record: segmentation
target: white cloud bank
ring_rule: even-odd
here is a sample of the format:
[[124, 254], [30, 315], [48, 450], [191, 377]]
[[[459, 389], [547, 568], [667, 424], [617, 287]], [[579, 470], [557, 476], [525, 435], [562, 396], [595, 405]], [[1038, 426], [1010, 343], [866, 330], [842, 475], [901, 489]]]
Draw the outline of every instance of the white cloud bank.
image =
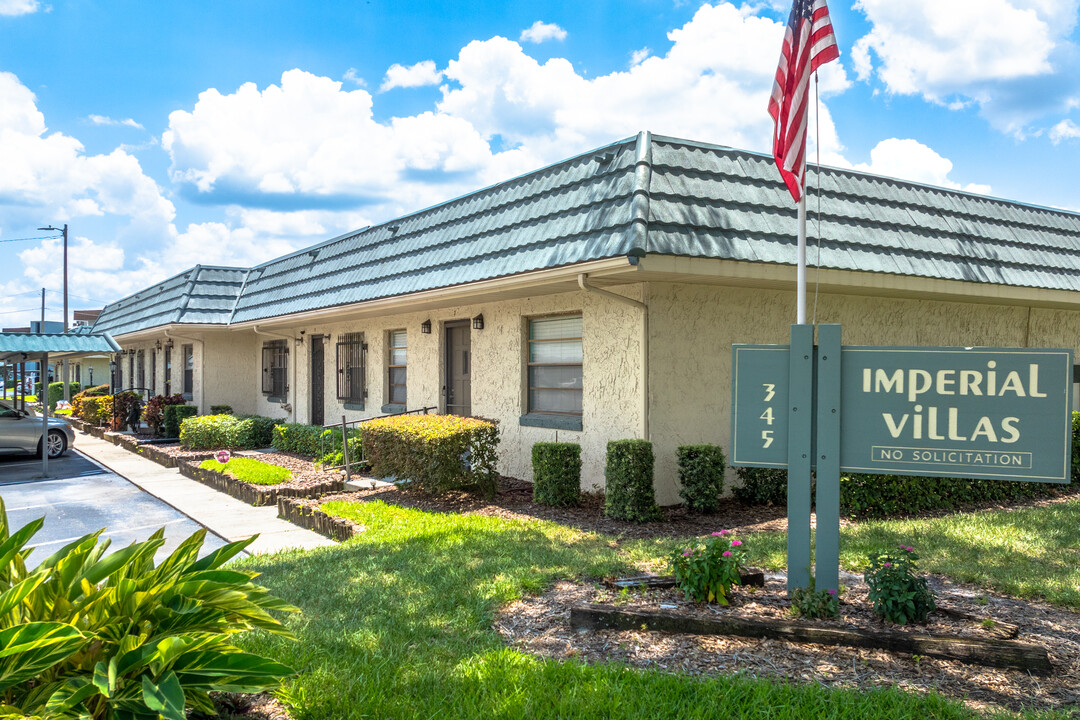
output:
[[992, 191], [989, 185], [973, 184], [962, 185], [952, 180], [949, 176], [953, 169], [953, 163], [940, 155], [931, 148], [912, 139], [889, 138], [878, 143], [870, 152], [871, 162], [853, 165], [854, 169], [875, 174], [980, 194], [988, 194]]
[[36, 0], [0, 0], [0, 16], [16, 16], [35, 13], [41, 8], [40, 3]]
[[527, 42], [538, 44], [550, 40], [563, 41], [567, 36], [567, 31], [556, 24], [550, 24], [537, 20], [533, 25], [522, 31], [519, 40], [522, 42]]
[[1080, 127], [1070, 119], [1064, 119], [1053, 127], [1050, 131], [1049, 136], [1052, 142], [1056, 145], [1065, 140], [1080, 138]]
[[425, 60], [408, 67], [397, 64], [392, 65], [387, 71], [380, 88], [380, 93], [395, 88], [410, 88], [435, 85], [442, 81], [442, 73], [438, 72], [433, 60]]
[[145, 129], [142, 125], [133, 119], [129, 118], [121, 120], [116, 120], [107, 116], [92, 114], [88, 116], [88, 120], [95, 125], [102, 126], [122, 126], [131, 127], [137, 129]]
[[1031, 122], [1062, 111], [1080, 102], [1080, 80], [1075, 71], [1080, 56], [1069, 38], [1077, 23], [1080, 0], [912, 0], [898, 4], [895, 0], [857, 0], [854, 7], [864, 13], [873, 27], [869, 33], [858, 39], [853, 48], [853, 63], [860, 81], [876, 76], [890, 93], [920, 96], [929, 101], [958, 109], [974, 104], [995, 128], [1022, 136]]

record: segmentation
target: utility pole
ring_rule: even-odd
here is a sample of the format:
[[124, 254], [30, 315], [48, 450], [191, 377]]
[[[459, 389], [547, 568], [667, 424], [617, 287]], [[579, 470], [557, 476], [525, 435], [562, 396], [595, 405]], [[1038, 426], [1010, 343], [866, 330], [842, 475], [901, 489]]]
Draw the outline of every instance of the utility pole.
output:
[[44, 333], [45, 329], [45, 319], [46, 297], [46, 288], [42, 288], [41, 305], [41, 319], [39, 329], [39, 334]]
[[[68, 279], [68, 224], [66, 222], [62, 229], [51, 226], [37, 229], [47, 231], [55, 231], [62, 232], [63, 244], [63, 333], [67, 332], [69, 328]], [[69, 364], [66, 358], [62, 362], [63, 400], [70, 403], [69, 372]], [[44, 313], [42, 319], [44, 324]]]

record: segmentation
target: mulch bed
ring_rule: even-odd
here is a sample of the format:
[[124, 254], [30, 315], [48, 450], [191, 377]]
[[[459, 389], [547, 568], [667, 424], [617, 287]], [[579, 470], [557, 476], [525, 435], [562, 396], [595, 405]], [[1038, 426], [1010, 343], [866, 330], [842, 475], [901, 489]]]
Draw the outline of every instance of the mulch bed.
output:
[[[705, 676], [743, 672], [751, 676], [830, 686], [866, 689], [894, 685], [916, 692], [935, 691], [981, 709], [1064, 709], [1080, 701], [1080, 614], [1037, 602], [1012, 599], [931, 577], [930, 584], [941, 607], [995, 621], [991, 626], [934, 612], [926, 626], [887, 626], [901, 632], [1000, 638], [1016, 633], [1016, 640], [1046, 648], [1054, 667], [1053, 675], [1041, 677], [1017, 670], [990, 668], [954, 661], [868, 649], [717, 635], [683, 635], [636, 630], [575, 631], [568, 624], [571, 606], [600, 602], [631, 609], [710, 617], [723, 615], [751, 619], [791, 619], [783, 575], [768, 574], [764, 590], [738, 589], [731, 607], [690, 603], [675, 589], [618, 592], [596, 585], [561, 581], [545, 594], [516, 601], [501, 611], [494, 625], [510, 646], [540, 657], [598, 662], [616, 661], [643, 668]], [[807, 620], [823, 627], [880, 629], [886, 625], [872, 613], [865, 583], [858, 576], [843, 574], [844, 593], [840, 620]]]
[[193, 712], [189, 715], [192, 720], [260, 720], [292, 720], [292, 716], [287, 707], [276, 697], [266, 692], [254, 694], [248, 693], [211, 693], [211, 698], [218, 713], [215, 717]]

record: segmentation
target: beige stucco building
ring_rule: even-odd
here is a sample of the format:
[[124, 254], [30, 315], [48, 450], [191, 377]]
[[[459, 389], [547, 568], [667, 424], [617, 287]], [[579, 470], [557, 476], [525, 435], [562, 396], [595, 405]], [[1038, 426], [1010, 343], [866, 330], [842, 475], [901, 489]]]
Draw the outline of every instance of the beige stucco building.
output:
[[[732, 343], [786, 343], [794, 316], [794, 211], [769, 157], [645, 134], [415, 214], [347, 235], [250, 269], [197, 267], [106, 307], [94, 329], [111, 333], [126, 351], [118, 359], [119, 385], [183, 394], [204, 413], [214, 404], [300, 423], [326, 424], [424, 408], [490, 418], [500, 422], [500, 472], [531, 480], [531, 444], [558, 439], [582, 444], [583, 488], [603, 488], [606, 442], [618, 438], [646, 438], [654, 442], [657, 499], [664, 505], [679, 502], [675, 452], [678, 445], [710, 442], [728, 447]], [[811, 185], [823, 188], [820, 270], [810, 269], [810, 311], [819, 323], [841, 323], [847, 344], [1080, 347], [1080, 215], [838, 170], [811, 173]]]

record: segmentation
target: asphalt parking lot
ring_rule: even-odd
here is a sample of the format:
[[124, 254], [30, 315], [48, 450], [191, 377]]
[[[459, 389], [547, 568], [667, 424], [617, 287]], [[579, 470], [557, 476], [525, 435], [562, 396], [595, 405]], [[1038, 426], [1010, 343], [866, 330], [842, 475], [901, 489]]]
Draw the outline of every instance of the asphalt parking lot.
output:
[[[166, 544], [158, 553], [159, 561], [183, 540], [202, 526], [172, 507], [76, 451], [69, 451], [66, 455], [49, 463], [51, 478], [40, 479], [41, 461], [29, 456], [0, 456], [0, 495], [6, 507], [10, 527], [17, 528], [38, 517], [45, 517], [45, 525], [31, 541], [31, 546], [37, 548], [29, 561], [39, 561], [69, 542], [91, 532], [105, 528], [103, 536], [111, 539], [115, 549], [137, 540], [144, 540], [158, 528], [165, 527]], [[226, 542], [214, 534], [208, 534], [203, 549], [204, 554], [222, 546]]]

